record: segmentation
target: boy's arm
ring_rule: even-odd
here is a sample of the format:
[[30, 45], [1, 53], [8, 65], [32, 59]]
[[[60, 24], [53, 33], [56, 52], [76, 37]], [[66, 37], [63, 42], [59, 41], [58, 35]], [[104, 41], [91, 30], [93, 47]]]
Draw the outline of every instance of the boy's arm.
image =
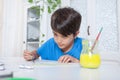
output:
[[36, 59], [40, 56], [38, 55], [36, 50], [32, 51], [32, 52], [25, 50], [23, 55], [26, 60], [29, 61], [34, 60], [32, 59]]

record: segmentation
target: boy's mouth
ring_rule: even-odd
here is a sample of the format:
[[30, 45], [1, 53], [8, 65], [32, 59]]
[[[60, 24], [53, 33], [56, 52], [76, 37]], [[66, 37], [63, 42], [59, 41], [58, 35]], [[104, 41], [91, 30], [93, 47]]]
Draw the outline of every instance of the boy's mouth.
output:
[[63, 47], [63, 44], [58, 44], [59, 47]]

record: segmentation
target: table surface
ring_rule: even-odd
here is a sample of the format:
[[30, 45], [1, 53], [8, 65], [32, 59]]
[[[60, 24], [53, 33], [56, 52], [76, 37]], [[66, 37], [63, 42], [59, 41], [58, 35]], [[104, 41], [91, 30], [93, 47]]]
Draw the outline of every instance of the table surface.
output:
[[27, 61], [25, 60], [21, 57], [0, 57], [0, 63], [4, 63], [5, 69], [6, 70], [1, 70], [0, 73], [8, 73], [13, 72], [13, 77], [19, 77], [30, 78], [34, 78], [36, 80], [106, 80], [104, 79], [109, 80], [120, 80], [120, 63], [117, 61], [109, 60], [107, 61], [108, 60], [101, 61], [101, 63], [100, 67], [96, 69], [91, 69], [83, 68], [78, 64], [80, 63], [68, 63], [70, 64], [63, 63], [59, 63], [55, 61], [51, 61], [39, 60], [39, 59], [34, 62], [30, 61]]

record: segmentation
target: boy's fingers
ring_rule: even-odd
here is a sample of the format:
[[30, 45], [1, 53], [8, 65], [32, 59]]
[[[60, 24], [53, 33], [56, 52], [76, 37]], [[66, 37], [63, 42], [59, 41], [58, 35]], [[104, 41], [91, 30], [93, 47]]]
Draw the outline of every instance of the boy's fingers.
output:
[[24, 49], [24, 53], [31, 53], [29, 51], [25, 50]]
[[63, 63], [67, 63], [71, 62], [71, 57], [68, 55], [64, 55], [66, 56], [61, 56], [59, 60], [57, 61]]
[[60, 59], [58, 61], [58, 62], [65, 63], [69, 62], [70, 58], [69, 60], [69, 57], [65, 56], [64, 56], [60, 57]]
[[29, 61], [32, 60], [32, 56], [31, 52], [27, 51], [29, 50], [24, 50], [24, 54], [23, 54], [25, 59]]
[[69, 58], [67, 58], [65, 62], [66, 63], [68, 63], [72, 60]]
[[69, 63], [71, 61], [70, 57], [65, 57], [63, 61], [63, 63]]
[[27, 60], [31, 60], [32, 58], [32, 56], [25, 56], [23, 57]]
[[62, 62], [65, 63], [66, 63], [66, 62], [68, 58], [69, 57], [63, 57], [63, 58]]
[[58, 62], [62, 62], [63, 58], [63, 56], [61, 56], [58, 61]]
[[31, 55], [31, 52], [27, 51], [26, 49], [24, 52], [24, 55]]
[[30, 56], [30, 54], [26, 53], [24, 53], [24, 56]]

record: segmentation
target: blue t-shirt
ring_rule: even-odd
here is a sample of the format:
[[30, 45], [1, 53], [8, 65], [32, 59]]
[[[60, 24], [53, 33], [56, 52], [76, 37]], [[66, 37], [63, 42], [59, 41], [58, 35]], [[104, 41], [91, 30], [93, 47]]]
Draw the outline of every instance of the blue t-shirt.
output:
[[60, 57], [67, 54], [74, 57], [75, 58], [80, 59], [80, 56], [82, 48], [82, 38], [78, 38], [78, 36], [74, 41], [74, 43], [71, 49], [72, 50], [67, 51], [69, 52], [64, 53], [58, 46], [54, 40], [54, 38], [49, 39], [49, 40], [42, 45], [42, 46], [37, 49], [37, 54], [41, 56], [42, 59], [49, 60], [58, 60], [59, 58]]

